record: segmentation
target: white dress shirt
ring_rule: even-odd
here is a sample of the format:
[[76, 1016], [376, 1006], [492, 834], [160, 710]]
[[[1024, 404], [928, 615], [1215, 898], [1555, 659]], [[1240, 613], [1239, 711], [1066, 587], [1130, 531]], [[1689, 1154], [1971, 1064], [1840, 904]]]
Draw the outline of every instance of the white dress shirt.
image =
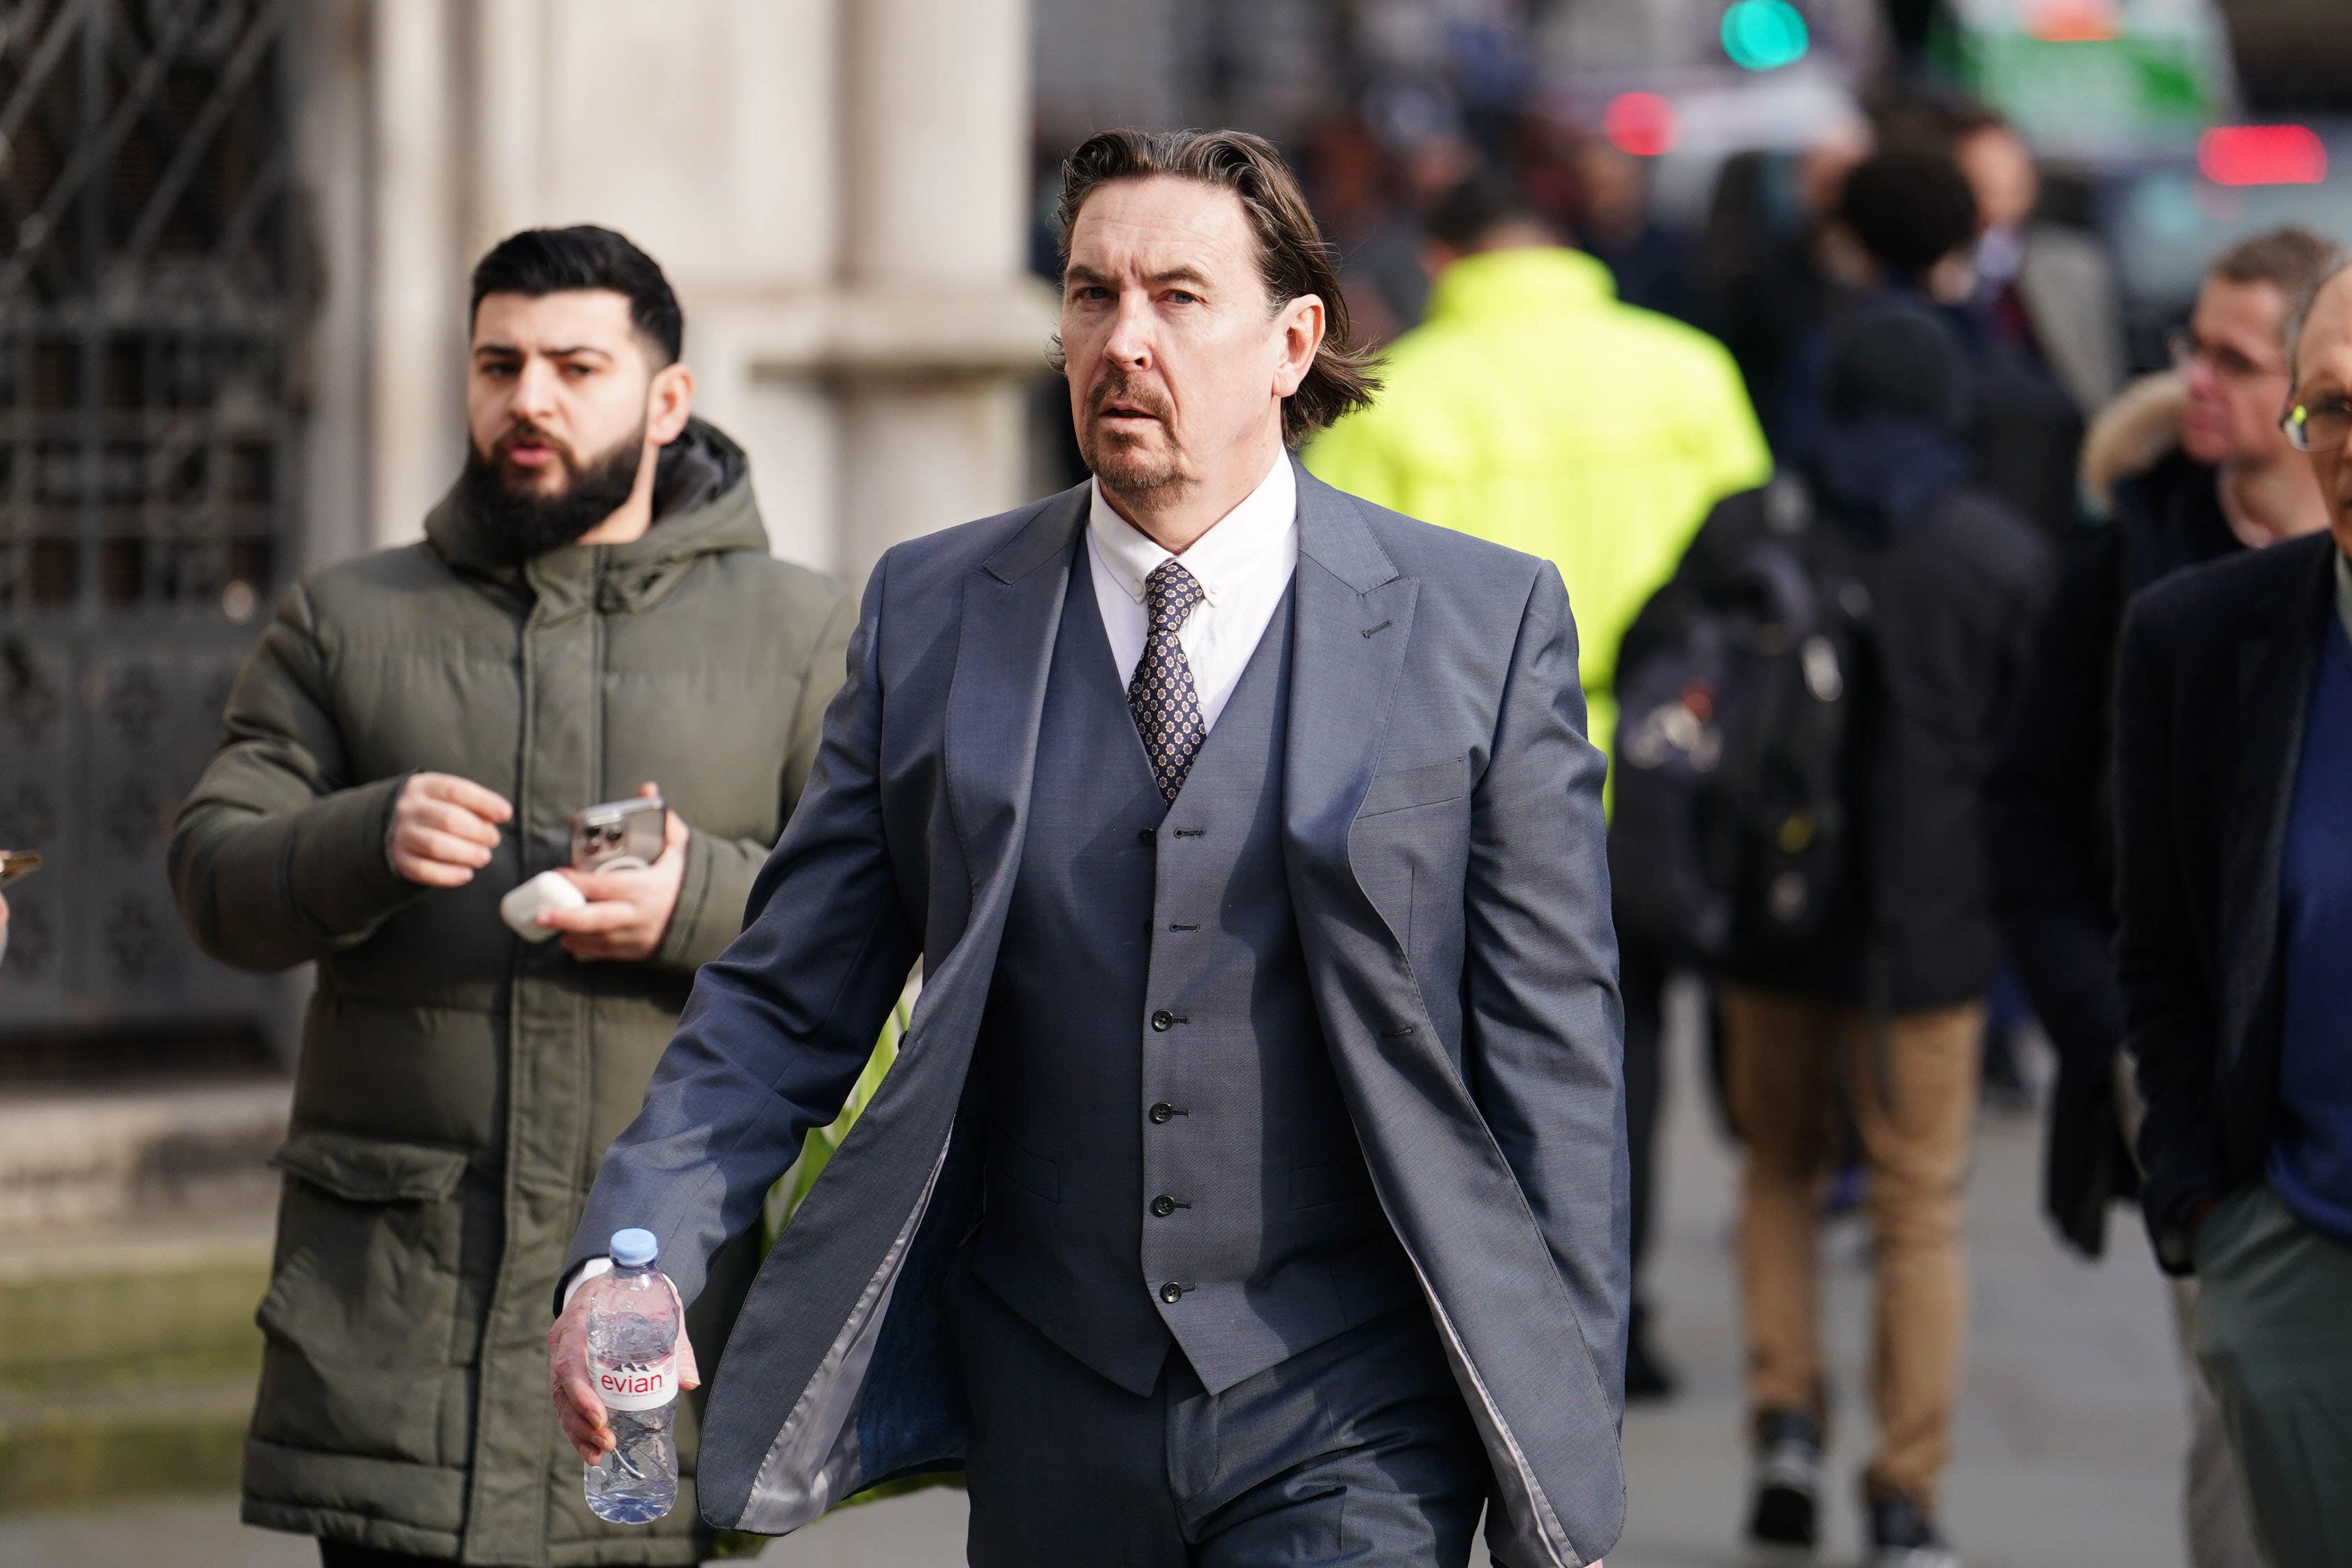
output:
[[[1248, 664], [1297, 569], [1297, 549], [1296, 475], [1285, 452], [1257, 487], [1182, 553], [1181, 561], [1204, 593], [1182, 625], [1179, 639], [1190, 666], [1204, 726], [1213, 728]], [[1087, 535], [1091, 572], [1099, 611], [1123, 687], [1131, 681], [1144, 651], [1149, 630], [1145, 579], [1171, 555], [1118, 515], [1095, 482]]]

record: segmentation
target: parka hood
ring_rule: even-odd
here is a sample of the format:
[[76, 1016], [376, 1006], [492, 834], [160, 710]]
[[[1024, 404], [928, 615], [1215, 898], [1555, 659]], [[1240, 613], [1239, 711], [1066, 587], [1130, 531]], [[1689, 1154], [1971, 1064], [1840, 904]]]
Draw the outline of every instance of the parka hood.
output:
[[750, 482], [748, 456], [731, 438], [701, 419], [692, 419], [682, 434], [662, 451], [654, 492], [654, 524], [641, 538], [621, 545], [566, 545], [519, 563], [465, 506], [462, 487], [455, 484], [425, 521], [426, 541], [456, 571], [518, 590], [528, 586], [544, 593], [554, 582], [595, 578], [597, 607], [609, 611], [639, 610], [656, 601], [685, 568], [702, 557], [741, 551], [768, 555], [771, 547]]
[[2080, 461], [2080, 484], [2084, 499], [2094, 512], [2105, 516], [2112, 511], [2116, 487], [2148, 472], [2178, 445], [2187, 395], [2184, 382], [2178, 372], [2167, 371], [2146, 376], [2129, 385], [2088, 427]]

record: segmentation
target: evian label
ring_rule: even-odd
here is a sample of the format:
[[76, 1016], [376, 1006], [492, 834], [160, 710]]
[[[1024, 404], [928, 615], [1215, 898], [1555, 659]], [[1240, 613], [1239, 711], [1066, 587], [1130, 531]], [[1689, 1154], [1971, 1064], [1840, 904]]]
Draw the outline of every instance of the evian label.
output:
[[671, 1403], [677, 1394], [676, 1352], [656, 1360], [595, 1366], [594, 1372], [598, 1394], [609, 1411], [636, 1412], [658, 1408]]

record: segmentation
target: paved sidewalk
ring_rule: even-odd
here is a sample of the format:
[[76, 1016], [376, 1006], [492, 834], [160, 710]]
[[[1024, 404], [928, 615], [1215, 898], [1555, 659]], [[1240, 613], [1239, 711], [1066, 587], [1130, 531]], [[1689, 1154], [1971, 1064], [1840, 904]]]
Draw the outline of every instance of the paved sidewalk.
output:
[[[1997, 1121], [1983, 1127], [1970, 1187], [1974, 1277], [1970, 1355], [1946, 1511], [1969, 1568], [2177, 1568], [2181, 1563], [2177, 1483], [2184, 1436], [2165, 1297], [2137, 1227], [2118, 1214], [2105, 1263], [2084, 1267], [2058, 1251], [2035, 1214], [2040, 1133], [2030, 1124]], [[1626, 1424], [1632, 1521], [1610, 1568], [1735, 1568], [1744, 1471], [1729, 1250], [1732, 1164], [1712, 1125], [1695, 1052], [1685, 1047], [1675, 1061], [1661, 1249], [1651, 1284], [1663, 1343], [1686, 1378], [1683, 1398], [1664, 1409], [1636, 1412]], [[239, 1528], [228, 1500], [195, 1498], [74, 1515], [0, 1515], [0, 1561], [15, 1568], [303, 1568], [317, 1562], [307, 1542]], [[961, 1494], [938, 1490], [846, 1511], [772, 1546], [759, 1559], [766, 1568], [940, 1568], [961, 1562]], [[1864, 1236], [1848, 1222], [1831, 1230], [1828, 1304], [1839, 1414], [1828, 1563], [1852, 1563], [1856, 1548], [1851, 1483], [1867, 1452]]]

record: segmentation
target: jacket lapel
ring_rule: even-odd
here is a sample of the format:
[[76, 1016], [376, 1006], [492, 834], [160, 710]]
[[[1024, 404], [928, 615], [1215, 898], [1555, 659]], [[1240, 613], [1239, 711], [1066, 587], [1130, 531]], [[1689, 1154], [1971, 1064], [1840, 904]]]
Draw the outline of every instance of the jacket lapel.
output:
[[2224, 831], [2220, 912], [2223, 932], [2243, 932], [2242, 944], [2230, 944], [2241, 959], [2224, 978], [2223, 1047], [2235, 1060], [2275, 1005], [2276, 946], [2284, 842], [2322, 632], [2333, 609], [2335, 549], [2312, 549], [2312, 570], [2290, 595], [2281, 596], [2267, 629], [2241, 646], [2238, 665], [2237, 777]]
[[1410, 643], [1419, 584], [1400, 575], [1351, 499], [1298, 469], [1299, 540], [1291, 698], [1286, 746], [1286, 835], [1288, 851], [1310, 886], [1336, 877], [1356, 887], [1348, 862], [1348, 835], [1379, 758], [1398, 677]]
[[1083, 485], [1047, 502], [1027, 526], [964, 580], [958, 653], [945, 719], [944, 768], [949, 801], [976, 890], [984, 888], [1019, 850], [1036, 753], [1040, 718], [1056, 633], [1070, 578], [1070, 553], [1087, 514], [1088, 489]]

